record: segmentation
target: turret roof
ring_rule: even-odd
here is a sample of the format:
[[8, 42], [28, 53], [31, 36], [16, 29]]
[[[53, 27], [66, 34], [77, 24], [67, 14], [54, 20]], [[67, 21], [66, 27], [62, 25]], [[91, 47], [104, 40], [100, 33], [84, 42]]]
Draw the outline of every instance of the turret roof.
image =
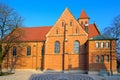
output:
[[82, 19], [89, 18], [84, 10], [83, 9], [80, 15], [80, 19]]

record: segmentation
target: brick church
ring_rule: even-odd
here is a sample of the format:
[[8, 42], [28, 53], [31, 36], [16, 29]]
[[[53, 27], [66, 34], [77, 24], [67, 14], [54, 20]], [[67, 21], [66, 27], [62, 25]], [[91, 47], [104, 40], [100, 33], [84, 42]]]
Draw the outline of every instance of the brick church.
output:
[[90, 19], [84, 10], [82, 10], [82, 11], [79, 18], [77, 19], [75, 18], [68, 8], [67, 7], [53, 26], [45, 26], [26, 28], [21, 28], [25, 33], [26, 34], [22, 36], [21, 40], [22, 44], [26, 44], [20, 52], [18, 51], [19, 47], [15, 46], [10, 50], [9, 54], [13, 54], [8, 59], [4, 61], [4, 65], [10, 66], [11, 63], [15, 61], [16, 56], [20, 54], [23, 54], [18, 59], [15, 64], [14, 68], [20, 70], [24, 69], [25, 70], [30, 69], [34, 70], [47, 71], [57, 71], [76, 72], [89, 73], [93, 72], [96, 73], [100, 71], [101, 69], [109, 71], [111, 70], [114, 72], [118, 71], [117, 70], [116, 57], [116, 39], [103, 35], [101, 35], [95, 23], [91, 24]]

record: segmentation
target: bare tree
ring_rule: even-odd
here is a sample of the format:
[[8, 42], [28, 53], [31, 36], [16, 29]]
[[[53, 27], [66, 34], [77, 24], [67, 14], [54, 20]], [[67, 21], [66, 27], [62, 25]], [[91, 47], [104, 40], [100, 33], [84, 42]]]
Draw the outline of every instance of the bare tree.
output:
[[116, 44], [117, 48], [116, 46], [117, 50], [117, 60], [118, 66], [116, 67], [120, 68], [119, 66], [120, 62], [120, 15], [119, 15], [115, 17], [112, 24], [104, 29], [104, 33], [103, 34], [110, 36], [114, 38], [118, 39]]
[[117, 42], [117, 53], [120, 53], [120, 38], [119, 40], [120, 36], [120, 15], [116, 16], [118, 17], [115, 17], [112, 24], [104, 29], [104, 33], [103, 34], [110, 36], [114, 38], [118, 39]]
[[[0, 73], [2, 73], [2, 64], [4, 59], [8, 53], [11, 47], [12, 48], [15, 44], [16, 46], [16, 42], [18, 45], [20, 41], [19, 41], [21, 36], [23, 35], [23, 31], [19, 28], [17, 27], [21, 26], [23, 20], [21, 16], [18, 15], [16, 11], [12, 8], [11, 9], [8, 5], [1, 3], [0, 4]], [[6, 47], [3, 51], [3, 43]]]

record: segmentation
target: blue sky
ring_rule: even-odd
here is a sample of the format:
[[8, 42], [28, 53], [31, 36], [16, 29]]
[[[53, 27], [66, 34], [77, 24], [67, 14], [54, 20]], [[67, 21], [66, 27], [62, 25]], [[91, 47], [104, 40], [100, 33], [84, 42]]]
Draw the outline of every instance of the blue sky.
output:
[[24, 21], [24, 25], [28, 27], [45, 26], [50, 26], [54, 25], [54, 24], [60, 16], [66, 7], [70, 8], [69, 9], [75, 17], [77, 20], [79, 16], [83, 8], [85, 10], [87, 14], [90, 18], [90, 23], [92, 23], [96, 22], [97, 25], [101, 32], [105, 27], [106, 27], [110, 25], [112, 22], [113, 18], [120, 14], [120, 0], [0, 0], [1, 1], [5, 3], [9, 4], [9, 6], [13, 8], [25, 19]]

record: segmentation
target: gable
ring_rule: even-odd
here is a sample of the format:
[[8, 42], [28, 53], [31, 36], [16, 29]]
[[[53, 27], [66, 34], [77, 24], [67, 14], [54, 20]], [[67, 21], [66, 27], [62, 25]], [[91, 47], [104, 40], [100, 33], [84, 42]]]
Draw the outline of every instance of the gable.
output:
[[[60, 17], [50, 31], [48, 32], [47, 37], [50, 36], [56, 36], [56, 32], [58, 31], [58, 35], [63, 35], [64, 31], [64, 27], [62, 25], [62, 21], [65, 25], [66, 23], [66, 31], [67, 29], [66, 34], [71, 35], [77, 34], [76, 33], [76, 29], [78, 29], [78, 33], [81, 34], [85, 34], [83, 35], [88, 36], [88, 34], [84, 31], [75, 18], [72, 14], [68, 9], [69, 8], [66, 8]], [[70, 22], [72, 22], [72, 26], [70, 26]]]

